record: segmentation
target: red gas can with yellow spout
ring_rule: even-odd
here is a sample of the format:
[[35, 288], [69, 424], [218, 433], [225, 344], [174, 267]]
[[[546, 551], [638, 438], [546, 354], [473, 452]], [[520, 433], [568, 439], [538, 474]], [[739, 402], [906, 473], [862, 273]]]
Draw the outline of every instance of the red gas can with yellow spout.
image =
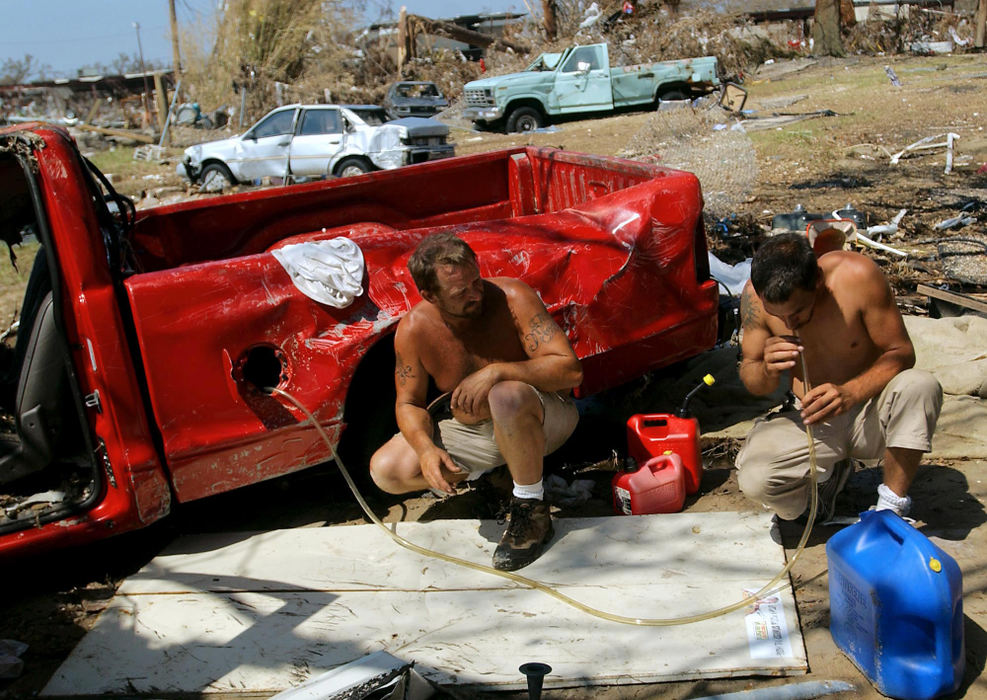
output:
[[687, 494], [693, 494], [698, 491], [703, 471], [698, 431], [698, 421], [694, 418], [688, 417], [684, 418], [669, 414], [639, 414], [631, 416], [627, 423], [627, 435], [628, 455], [640, 465], [655, 457], [670, 451], [679, 456], [685, 471], [685, 486]]
[[681, 457], [674, 453], [669, 452], [652, 458], [632, 471], [623, 471], [615, 474], [612, 481], [614, 513], [630, 515], [665, 513], [674, 513], [682, 510], [686, 498], [685, 473]]
[[687, 394], [681, 407], [675, 415], [666, 413], [644, 414], [637, 414], [630, 417], [627, 422], [627, 442], [628, 456], [641, 466], [653, 457], [673, 452], [680, 457], [684, 468], [686, 494], [695, 494], [699, 489], [703, 470], [702, 457], [699, 439], [699, 421], [689, 414], [689, 402], [696, 393], [705, 386], [711, 386], [716, 382], [712, 375], [706, 374], [700, 383]]

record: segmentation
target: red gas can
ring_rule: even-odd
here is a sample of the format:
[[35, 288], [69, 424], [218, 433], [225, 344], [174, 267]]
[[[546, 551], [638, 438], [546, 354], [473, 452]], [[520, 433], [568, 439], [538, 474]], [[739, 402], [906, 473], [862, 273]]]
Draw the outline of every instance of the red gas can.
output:
[[691, 417], [681, 417], [670, 414], [635, 414], [627, 421], [627, 435], [628, 453], [640, 466], [653, 457], [672, 451], [680, 456], [685, 472], [685, 483], [686, 493], [694, 495], [699, 489], [703, 468], [699, 440], [699, 430], [698, 421]]
[[685, 472], [680, 455], [669, 453], [649, 459], [642, 467], [632, 471], [619, 472], [613, 477], [612, 484], [614, 509], [617, 514], [631, 515], [680, 512], [683, 508], [686, 495], [685, 480]]

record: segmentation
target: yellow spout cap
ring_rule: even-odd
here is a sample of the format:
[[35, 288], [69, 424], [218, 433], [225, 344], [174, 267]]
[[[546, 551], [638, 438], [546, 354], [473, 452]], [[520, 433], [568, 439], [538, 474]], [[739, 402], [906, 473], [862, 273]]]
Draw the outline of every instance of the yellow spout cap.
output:
[[712, 386], [716, 381], [714, 377], [710, 374], [706, 374], [701, 380], [708, 386]]

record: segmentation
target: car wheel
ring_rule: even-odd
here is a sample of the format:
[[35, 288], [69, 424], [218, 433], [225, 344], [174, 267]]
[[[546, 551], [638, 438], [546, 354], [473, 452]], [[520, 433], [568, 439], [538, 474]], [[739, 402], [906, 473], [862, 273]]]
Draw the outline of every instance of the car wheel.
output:
[[351, 177], [366, 173], [371, 171], [371, 166], [364, 160], [360, 158], [345, 158], [335, 167], [335, 173], [337, 177]]
[[530, 132], [543, 126], [543, 119], [541, 114], [537, 109], [530, 107], [520, 107], [513, 111], [507, 121], [507, 130], [509, 133], [520, 132]]
[[219, 192], [231, 188], [237, 183], [227, 167], [220, 163], [211, 163], [203, 169], [200, 179], [200, 190], [206, 192]]

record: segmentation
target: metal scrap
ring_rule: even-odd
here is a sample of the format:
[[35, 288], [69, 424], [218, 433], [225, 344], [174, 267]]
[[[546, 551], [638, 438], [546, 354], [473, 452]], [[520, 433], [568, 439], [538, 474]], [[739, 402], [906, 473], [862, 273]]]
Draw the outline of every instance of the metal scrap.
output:
[[[935, 135], [926, 137], [907, 146], [897, 153], [891, 156], [890, 165], [896, 165], [903, 156], [916, 151], [943, 148], [947, 148], [947, 160], [945, 173], [948, 174], [952, 171], [952, 160], [953, 144], [955, 140], [960, 138], [958, 134], [948, 132], [948, 133]], [[946, 139], [941, 142], [934, 142], [938, 139]]]

